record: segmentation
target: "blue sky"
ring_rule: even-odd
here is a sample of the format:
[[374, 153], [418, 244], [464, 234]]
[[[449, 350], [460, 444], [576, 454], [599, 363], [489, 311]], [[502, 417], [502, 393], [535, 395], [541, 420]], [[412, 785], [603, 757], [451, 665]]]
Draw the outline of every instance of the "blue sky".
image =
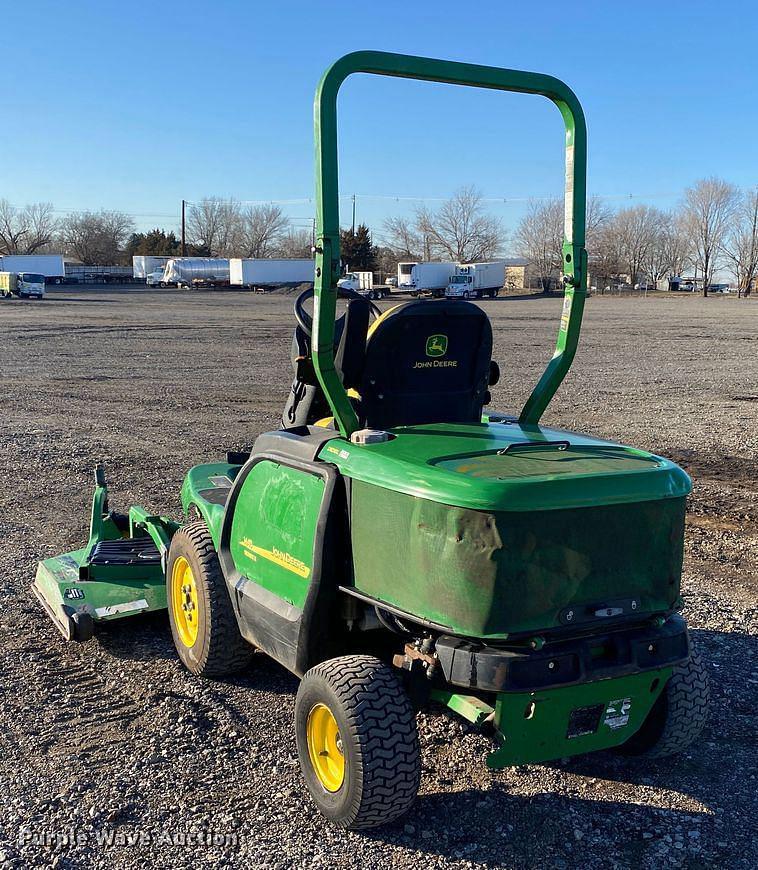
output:
[[[546, 72], [567, 80], [583, 103], [589, 127], [589, 189], [615, 205], [642, 201], [669, 208], [689, 183], [715, 173], [743, 187], [758, 184], [758, 10], [749, 0], [629, 2], [446, 2], [244, 2], [237, 0], [166, 2], [32, 2], [7, 4], [2, 16], [5, 135], [0, 140], [0, 195], [15, 204], [50, 200], [58, 209], [113, 208], [133, 214], [138, 227], [177, 226], [180, 200], [216, 195], [244, 200], [284, 200], [290, 216], [307, 219], [313, 213], [312, 98], [319, 75], [333, 59], [351, 50], [372, 48]], [[356, 75], [345, 84], [340, 99], [341, 193], [356, 193], [358, 217], [378, 229], [386, 215], [409, 212], [415, 203], [402, 197], [444, 198], [463, 185], [475, 184], [487, 198], [511, 200], [490, 206], [509, 226], [514, 227], [527, 199], [562, 192], [562, 124], [555, 107], [539, 98]], [[349, 201], [343, 200], [343, 221], [349, 222]]]

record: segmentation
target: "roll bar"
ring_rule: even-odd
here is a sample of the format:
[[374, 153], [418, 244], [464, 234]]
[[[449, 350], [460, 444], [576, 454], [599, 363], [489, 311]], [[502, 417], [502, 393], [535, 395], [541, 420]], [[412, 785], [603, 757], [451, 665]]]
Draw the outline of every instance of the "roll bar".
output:
[[340, 276], [340, 247], [337, 126], [336, 104], [339, 88], [350, 74], [363, 73], [541, 95], [555, 103], [564, 119], [566, 135], [565, 168], [565, 215], [563, 253], [564, 302], [554, 354], [523, 408], [519, 419], [522, 424], [536, 424], [569, 370], [577, 348], [586, 291], [585, 211], [586, 207], [586, 126], [581, 105], [572, 90], [559, 79], [542, 74], [376, 51], [360, 51], [345, 55], [326, 70], [316, 90], [314, 110], [316, 177], [316, 226], [313, 357], [316, 375], [331, 408], [340, 433], [347, 438], [359, 427], [357, 416], [335, 369], [333, 347], [337, 281]]

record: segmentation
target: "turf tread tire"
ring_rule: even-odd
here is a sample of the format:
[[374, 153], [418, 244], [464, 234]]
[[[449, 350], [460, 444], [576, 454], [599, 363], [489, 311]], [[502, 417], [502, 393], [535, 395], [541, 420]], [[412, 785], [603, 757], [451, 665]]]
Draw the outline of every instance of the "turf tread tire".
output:
[[[240, 634], [232, 603], [211, 536], [204, 521], [200, 520], [189, 523], [176, 532], [171, 542], [166, 575], [171, 629], [177, 651], [183, 664], [195, 675], [212, 678], [224, 677], [242, 671], [249, 663], [255, 650]], [[192, 567], [201, 608], [204, 614], [195, 644], [190, 650], [179, 640], [174, 622], [171, 603], [171, 578], [174, 559], [181, 555], [185, 557]]]
[[[315, 666], [306, 673], [299, 687], [295, 708], [296, 732], [299, 757], [308, 787], [321, 812], [340, 827], [352, 830], [371, 828], [391, 822], [406, 812], [415, 800], [420, 780], [420, 752], [415, 714], [407, 695], [395, 671], [379, 659], [369, 655], [350, 655], [329, 660]], [[340, 792], [331, 797], [321, 788], [310, 763], [305, 732], [305, 723], [313, 703], [327, 703], [340, 724], [340, 735], [346, 747], [346, 779]]]
[[709, 701], [709, 685], [707, 672], [698, 654], [693, 651], [690, 658], [685, 662], [674, 667], [673, 674], [640, 730], [626, 743], [619, 748], [622, 754], [653, 759], [666, 757], [684, 751], [701, 733], [706, 723]]

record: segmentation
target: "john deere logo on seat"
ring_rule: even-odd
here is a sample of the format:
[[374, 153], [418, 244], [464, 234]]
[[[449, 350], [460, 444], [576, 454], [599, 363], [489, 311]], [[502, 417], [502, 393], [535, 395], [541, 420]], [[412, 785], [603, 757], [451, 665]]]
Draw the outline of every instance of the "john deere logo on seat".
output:
[[428, 337], [426, 344], [426, 355], [429, 357], [439, 357], [444, 356], [447, 351], [448, 341], [447, 336], [440, 334], [436, 334]]

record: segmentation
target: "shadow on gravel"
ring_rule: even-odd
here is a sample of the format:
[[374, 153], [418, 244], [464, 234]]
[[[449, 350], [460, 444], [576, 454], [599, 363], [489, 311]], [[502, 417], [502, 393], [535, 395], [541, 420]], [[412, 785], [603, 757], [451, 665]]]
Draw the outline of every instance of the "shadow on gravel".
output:
[[[181, 666], [172, 640], [167, 613], [162, 611], [133, 616], [127, 619], [117, 620], [98, 626], [94, 640], [107, 654], [124, 661], [134, 662], [160, 661], [175, 664], [178, 670]], [[297, 690], [298, 679], [272, 659], [261, 653], [256, 653], [250, 665], [240, 674], [220, 679], [214, 679], [212, 683], [220, 685], [233, 685], [252, 690], [294, 695]]]
[[[710, 809], [722, 802], [724, 794], [731, 794], [731, 805], [737, 810], [743, 803], [745, 812], [750, 812], [750, 805], [753, 801], [753, 791], [740, 788], [739, 782], [744, 781], [746, 772], [755, 767], [754, 746], [758, 705], [758, 684], [750, 681], [756, 650], [756, 637], [740, 632], [724, 632], [690, 629], [693, 644], [707, 664], [710, 682], [710, 707], [708, 723], [704, 731], [685, 753], [667, 758], [646, 760], [607, 752], [575, 757], [561, 764], [553, 763], [548, 766], [578, 775], [674, 791], [692, 797]], [[729, 672], [721, 674], [722, 668]]]
[[[748, 633], [691, 629], [694, 645], [708, 664], [711, 686], [711, 713], [707, 728], [687, 752], [667, 759], [642, 760], [606, 752], [582, 756], [540, 766], [567, 776], [570, 791], [581, 790], [594, 796], [547, 792], [529, 796], [509, 794], [509, 787], [525, 771], [540, 770], [538, 766], [495, 773], [491, 788], [420, 795], [414, 810], [398, 823], [368, 834], [372, 839], [405, 846], [450, 859], [484, 861], [490, 866], [588, 866], [581, 856], [602, 850], [608, 864], [659, 866], [671, 861], [677, 866], [700, 868], [711, 866], [750, 866], [746, 854], [755, 848], [749, 826], [727, 833], [727, 820], [731, 814], [747, 819], [754, 817], [756, 804], [753, 772], [758, 688], [752, 675], [757, 639]], [[684, 800], [699, 803], [688, 810], [673, 808]], [[619, 791], [630, 798], [628, 802], [618, 800]], [[556, 782], [552, 774], [545, 783]]]
[[157, 611], [104, 623], [98, 626], [95, 635], [95, 641], [105, 651], [116, 658], [127, 661], [168, 660], [176, 658], [176, 653], [173, 645], [168, 622], [168, 617], [166, 611]]
[[[412, 848], [422, 853], [454, 860], [466, 859], [485, 863], [489, 867], [573, 867], [602, 866], [587, 859], [588, 854], [598, 859], [598, 848], [606, 865], [640, 866], [644, 855], [648, 865], [657, 851], [663, 864], [676, 831], [705, 828], [713, 823], [713, 817], [707, 814], [670, 810], [619, 801], [587, 798], [545, 793], [530, 796], [510, 795], [505, 785], [498, 783], [489, 790], [472, 789], [455, 793], [439, 793], [420, 796], [413, 811], [399, 822], [387, 828], [361, 833], [368, 839]], [[701, 849], [698, 841], [691, 854], [687, 843], [679, 854], [692, 860]]]

